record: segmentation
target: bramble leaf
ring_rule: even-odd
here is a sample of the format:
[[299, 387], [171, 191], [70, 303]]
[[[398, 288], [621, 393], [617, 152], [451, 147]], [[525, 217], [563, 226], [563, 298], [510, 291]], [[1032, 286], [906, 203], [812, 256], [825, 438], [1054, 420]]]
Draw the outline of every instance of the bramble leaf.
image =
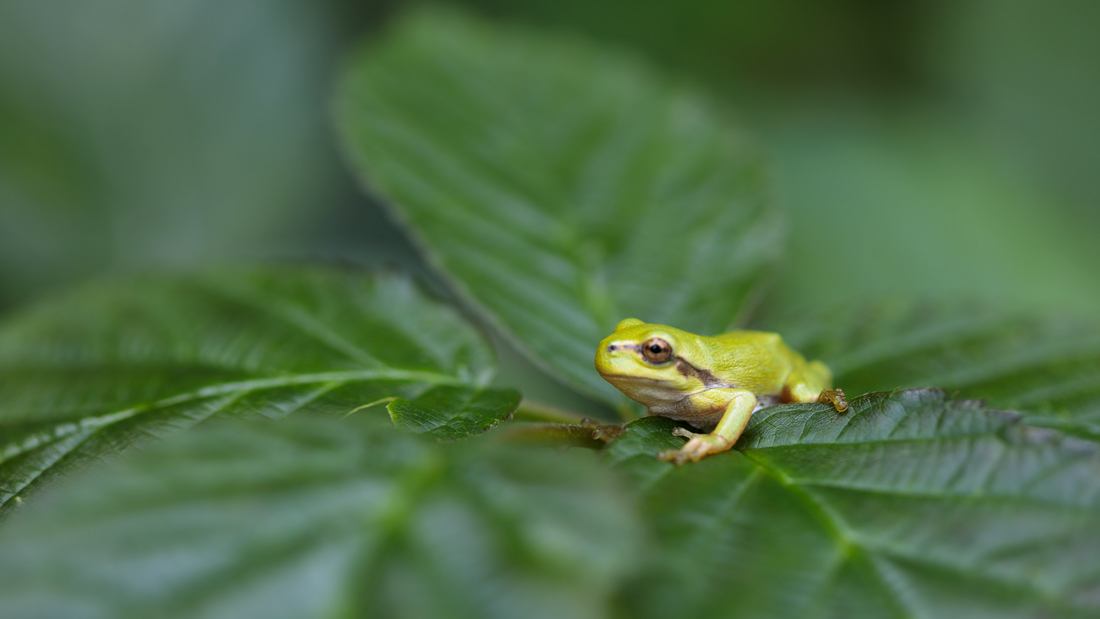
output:
[[1025, 423], [1055, 428], [1095, 440], [1100, 439], [1100, 331], [1095, 324], [1056, 317], [1013, 313], [982, 306], [949, 306], [893, 301], [805, 314], [777, 326], [789, 343], [810, 357], [823, 359], [836, 373], [836, 383], [852, 394], [899, 388], [936, 387], [959, 393], [962, 397], [983, 399], [990, 407], [1026, 412]]
[[983, 408], [975, 402], [953, 400], [937, 389], [871, 394], [854, 399], [847, 415], [820, 404], [780, 405], [756, 413], [735, 450], [680, 468], [653, 460], [652, 454], [667, 445], [667, 421], [649, 418], [634, 422], [608, 450], [613, 462], [644, 479], [644, 513], [659, 546], [624, 598], [630, 616], [787, 617], [975, 617], [1094, 616], [1100, 609], [1095, 592], [1100, 589], [1100, 451], [1094, 443], [1021, 424], [1018, 415]]
[[219, 416], [259, 416], [276, 419], [304, 409], [315, 413], [346, 413], [359, 406], [386, 397], [416, 397], [431, 386], [448, 385], [471, 389], [484, 385], [491, 373], [491, 355], [481, 338], [455, 311], [427, 300], [406, 278], [313, 269], [284, 268], [171, 278], [146, 277], [93, 285], [30, 310], [7, 321], [0, 330], [0, 506], [6, 506], [47, 479], [80, 464]]
[[487, 442], [439, 446], [395, 430], [379, 416], [354, 416], [341, 420], [311, 417], [290, 418], [276, 423], [214, 423], [51, 488], [0, 529], [0, 593], [6, 617], [343, 617], [596, 618], [608, 615], [614, 587], [635, 562], [638, 529], [632, 506], [612, 474], [584, 449], [563, 453], [537, 448], [509, 449]]
[[699, 332], [718, 332], [744, 316], [758, 285], [781, 253], [781, 219], [767, 195], [764, 167], [758, 154], [723, 114], [690, 91], [671, 85], [629, 58], [602, 51], [574, 39], [500, 28], [445, 13], [421, 12], [403, 20], [382, 40], [369, 47], [350, 66], [337, 100], [340, 132], [352, 163], [370, 190], [377, 191], [436, 266], [453, 280], [458, 291], [534, 359], [581, 389], [615, 404], [623, 397], [591, 370], [595, 345], [622, 319], [631, 316]]
[[391, 418], [397, 427], [438, 440], [456, 440], [483, 433], [510, 417], [520, 403], [521, 397], [519, 391], [508, 389], [475, 389], [467, 387], [440, 386], [430, 389], [413, 400], [399, 398], [387, 405]]

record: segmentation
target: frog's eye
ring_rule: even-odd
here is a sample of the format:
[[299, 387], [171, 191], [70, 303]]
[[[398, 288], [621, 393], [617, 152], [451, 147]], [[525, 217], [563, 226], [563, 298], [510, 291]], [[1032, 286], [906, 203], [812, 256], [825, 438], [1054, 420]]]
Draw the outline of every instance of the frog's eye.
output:
[[651, 338], [642, 345], [642, 353], [646, 360], [652, 363], [659, 364], [668, 361], [671, 355], [671, 347], [665, 340], [658, 338]]

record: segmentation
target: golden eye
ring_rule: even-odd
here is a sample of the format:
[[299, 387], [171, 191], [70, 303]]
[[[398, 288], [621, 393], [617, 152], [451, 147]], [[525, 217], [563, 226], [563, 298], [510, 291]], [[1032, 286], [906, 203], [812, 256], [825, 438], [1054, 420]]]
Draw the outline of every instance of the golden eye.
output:
[[670, 359], [672, 351], [671, 347], [665, 340], [658, 338], [651, 338], [642, 345], [642, 353], [645, 359], [651, 363], [658, 364], [664, 363]]

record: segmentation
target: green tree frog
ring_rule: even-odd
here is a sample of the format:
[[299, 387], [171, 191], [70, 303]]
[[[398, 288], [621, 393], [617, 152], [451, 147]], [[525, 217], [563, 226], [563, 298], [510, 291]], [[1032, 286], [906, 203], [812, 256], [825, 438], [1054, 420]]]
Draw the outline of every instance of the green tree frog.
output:
[[658, 457], [662, 460], [680, 464], [730, 449], [742, 433], [753, 412], [759, 408], [785, 402], [818, 402], [831, 404], [840, 414], [849, 409], [843, 391], [832, 387], [832, 373], [821, 361], [806, 362], [803, 356], [787, 347], [778, 334], [758, 331], [735, 331], [712, 337], [700, 336], [667, 326], [629, 318], [620, 322], [613, 333], [600, 343], [595, 360], [596, 369], [602, 377], [632, 399], [646, 406], [651, 414], [687, 422], [695, 428], [711, 431], [705, 435], [677, 427], [672, 434], [690, 439], [680, 449], [661, 452]]

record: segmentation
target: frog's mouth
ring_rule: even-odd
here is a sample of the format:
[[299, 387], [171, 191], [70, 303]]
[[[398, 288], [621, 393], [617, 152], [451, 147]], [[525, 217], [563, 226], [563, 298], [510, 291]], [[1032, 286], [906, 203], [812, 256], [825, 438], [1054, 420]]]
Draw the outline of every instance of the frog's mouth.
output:
[[656, 404], [679, 401], [687, 395], [668, 380], [634, 375], [616, 374], [606, 374], [601, 372], [600, 375], [611, 384], [632, 399], [648, 406]]
[[620, 381], [627, 382], [667, 383], [667, 381], [660, 379], [648, 377], [644, 377], [635, 375], [619, 374], [615, 374], [600, 372], [599, 373], [602, 377], [610, 382]]

